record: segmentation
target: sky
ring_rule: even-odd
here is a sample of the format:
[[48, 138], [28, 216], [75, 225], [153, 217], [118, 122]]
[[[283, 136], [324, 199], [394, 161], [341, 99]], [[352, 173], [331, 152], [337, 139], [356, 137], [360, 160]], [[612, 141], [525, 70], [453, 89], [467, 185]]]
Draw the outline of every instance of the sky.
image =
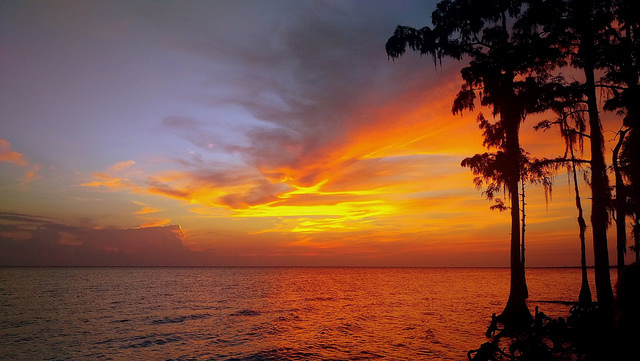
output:
[[[383, 46], [397, 25], [428, 26], [435, 1], [62, 1], [51, 2], [21, 1], [0, 2], [0, 246], [0, 264], [75, 265], [424, 266], [508, 266], [509, 214], [489, 210], [490, 204], [474, 186], [472, 172], [460, 166], [461, 159], [484, 151], [474, 112], [452, 116], [451, 103], [461, 84], [460, 62], [446, 61], [436, 66], [431, 58], [409, 53], [397, 60], [388, 59]], [[543, 188], [532, 185], [527, 188], [527, 261], [530, 266], [578, 266], [579, 246], [573, 193], [567, 177], [562, 171], [555, 178], [552, 196], [547, 203]], [[557, 131], [535, 132], [529, 120], [522, 127], [522, 146], [536, 157], [560, 155], [564, 150]], [[590, 208], [586, 186], [581, 183], [585, 210]], [[619, 125], [605, 116], [605, 126], [615, 130]], [[613, 133], [605, 133], [608, 149], [613, 148]], [[610, 231], [610, 256], [614, 260], [614, 238]]]

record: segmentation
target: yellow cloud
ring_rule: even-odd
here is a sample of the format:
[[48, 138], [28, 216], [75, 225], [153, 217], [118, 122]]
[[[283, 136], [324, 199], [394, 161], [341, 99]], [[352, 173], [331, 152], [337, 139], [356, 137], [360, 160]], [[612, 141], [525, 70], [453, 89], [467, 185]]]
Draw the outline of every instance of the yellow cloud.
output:
[[[265, 162], [258, 166], [225, 172], [191, 169], [187, 171], [168, 171], [132, 176], [129, 170], [137, 164], [131, 160], [115, 164], [102, 172], [96, 172], [84, 186], [151, 194], [179, 200], [192, 213], [186, 222], [195, 228], [217, 227], [233, 234], [233, 241], [244, 235], [251, 239], [267, 239], [281, 247], [277, 252], [292, 252], [290, 247], [306, 247], [299, 252], [313, 254], [317, 249], [339, 248], [361, 252], [384, 253], [381, 244], [404, 243], [407, 252], [460, 247], [468, 247], [471, 253], [489, 246], [506, 250], [509, 227], [508, 214], [488, 211], [489, 203], [474, 187], [471, 172], [459, 166], [463, 158], [483, 151], [481, 133], [476, 126], [476, 112], [457, 117], [450, 114], [451, 103], [460, 83], [456, 81], [430, 93], [408, 94], [389, 103], [356, 111], [339, 137], [308, 152], [302, 147], [293, 151], [300, 156], [295, 161]], [[141, 202], [136, 204], [142, 208], [135, 213], [144, 222], [141, 227], [168, 224], [170, 220], [143, 217], [161, 211]], [[530, 224], [561, 221], [560, 216], [543, 218], [545, 211], [530, 207]], [[201, 244], [224, 242], [213, 240], [208, 232]], [[278, 239], [298, 238], [297, 243], [287, 243]]]

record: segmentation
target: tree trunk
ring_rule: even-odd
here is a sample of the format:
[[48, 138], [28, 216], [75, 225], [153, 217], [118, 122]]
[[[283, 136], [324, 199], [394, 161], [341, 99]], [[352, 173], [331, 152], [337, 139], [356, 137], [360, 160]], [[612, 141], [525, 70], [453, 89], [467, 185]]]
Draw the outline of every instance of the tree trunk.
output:
[[608, 217], [607, 208], [608, 198], [608, 181], [603, 152], [603, 137], [597, 107], [593, 68], [587, 74], [587, 83], [591, 145], [591, 174], [592, 196], [592, 210], [591, 219], [593, 235], [594, 259], [595, 270], [596, 290], [599, 304], [603, 307], [608, 308], [612, 306], [613, 294], [609, 270], [609, 263], [607, 239]]
[[[640, 202], [640, 167], [637, 162], [640, 162], [640, 148], [637, 135], [640, 130], [640, 104], [638, 100], [640, 97], [640, 87], [638, 83], [638, 79], [640, 71], [637, 58], [633, 52], [633, 44], [638, 42], [639, 35], [637, 25], [633, 30], [631, 25], [633, 17], [637, 15], [625, 8], [623, 14], [632, 17], [625, 20], [623, 41], [626, 51], [626, 60], [623, 68], [624, 78], [627, 88], [623, 93], [623, 99], [627, 112], [626, 116], [624, 120], [624, 125], [628, 126], [629, 135], [626, 139], [625, 149], [622, 153], [627, 153], [626, 156], [627, 175], [631, 183], [630, 194], [626, 194], [633, 199], [633, 203], [636, 207], [640, 207], [637, 202]], [[634, 223], [632, 226], [632, 232], [634, 240], [635, 261], [640, 263], [640, 215], [637, 208], [633, 210], [634, 216]]]
[[528, 298], [529, 294], [528, 293], [528, 288], [526, 283], [525, 268], [526, 267], [525, 262], [525, 226], [526, 228], [525, 219], [525, 190], [524, 179], [521, 183], [522, 185], [522, 219], [521, 242], [521, 257], [522, 277], [522, 281], [524, 285], [524, 298]]
[[619, 276], [624, 268], [626, 249], [626, 245], [627, 241], [626, 236], [626, 217], [627, 213], [626, 208], [626, 192], [619, 165], [618, 158], [619, 152], [624, 140], [624, 138], [628, 130], [621, 130], [619, 133], [619, 139], [613, 151], [612, 160], [615, 177], [615, 184], [616, 194], [615, 203], [617, 247], [617, 271]]
[[633, 226], [634, 244], [635, 258], [636, 262], [640, 262], [640, 217], [636, 215], [635, 219], [635, 223]]
[[525, 220], [526, 216], [525, 211], [525, 185], [524, 180], [521, 181], [522, 199], [522, 208], [521, 210], [522, 214], [522, 218], [521, 241], [521, 257], [522, 267], [524, 268], [526, 267], [525, 258], [525, 226], [526, 228]]
[[[533, 320], [525, 301], [528, 293], [524, 270], [521, 260], [520, 247], [520, 231], [519, 184], [521, 167], [520, 160], [519, 134], [520, 116], [516, 111], [509, 109], [500, 113], [505, 127], [505, 154], [509, 163], [506, 176], [506, 185], [511, 201], [511, 234], [510, 257], [511, 269], [509, 297], [505, 308], [498, 319], [509, 329], [518, 328], [527, 325]], [[506, 88], [513, 92], [512, 84], [507, 84]], [[509, 79], [507, 74], [504, 78]]]
[[592, 224], [596, 291], [599, 305], [607, 314], [612, 310], [613, 294], [610, 276], [607, 240], [608, 215], [606, 207], [609, 199], [608, 180], [604, 158], [602, 128], [598, 113], [594, 71], [595, 65], [594, 36], [591, 22], [592, 10], [591, 0], [577, 1], [578, 7], [578, 17], [581, 22], [579, 31], [580, 41], [580, 54], [582, 59], [585, 78], [585, 92], [587, 99], [590, 133], [591, 169], [592, 206], [591, 222]]
[[573, 151], [573, 145], [570, 145], [571, 149], [572, 163], [572, 168], [576, 206], [578, 211], [578, 215], [577, 219], [579, 227], [579, 234], [581, 250], [581, 287], [579, 295], [579, 305], [590, 305], [592, 302], [592, 298], [588, 280], [586, 260], [586, 250], [585, 233], [587, 226], [583, 216], [583, 209], [581, 203], [576, 169], [575, 164], [575, 157]]

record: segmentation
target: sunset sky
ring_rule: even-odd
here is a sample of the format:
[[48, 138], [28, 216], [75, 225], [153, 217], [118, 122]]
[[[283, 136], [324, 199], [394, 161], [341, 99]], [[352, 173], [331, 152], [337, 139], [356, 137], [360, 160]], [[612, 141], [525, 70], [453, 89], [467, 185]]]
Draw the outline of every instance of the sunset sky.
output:
[[[272, 1], [5, 1], [0, 3], [0, 246], [1, 264], [137, 264], [447, 266], [508, 266], [509, 214], [489, 210], [490, 203], [474, 188], [471, 171], [460, 166], [461, 159], [484, 151], [475, 112], [452, 116], [452, 100], [459, 88], [461, 62], [447, 61], [436, 68], [431, 58], [409, 53], [394, 62], [387, 58], [383, 47], [396, 25], [427, 26], [436, 1]], [[527, 187], [527, 259], [530, 266], [579, 265], [576, 213], [571, 186], [565, 173], [556, 175], [552, 197], [547, 205], [541, 187]], [[565, 151], [557, 131], [533, 132], [534, 119], [526, 121], [522, 130], [522, 146], [536, 157], [559, 155]], [[605, 113], [605, 127], [618, 130], [618, 119]], [[607, 151], [613, 148], [613, 132], [605, 133]], [[586, 185], [582, 184], [585, 210], [590, 208]], [[615, 241], [610, 231], [611, 259]]]

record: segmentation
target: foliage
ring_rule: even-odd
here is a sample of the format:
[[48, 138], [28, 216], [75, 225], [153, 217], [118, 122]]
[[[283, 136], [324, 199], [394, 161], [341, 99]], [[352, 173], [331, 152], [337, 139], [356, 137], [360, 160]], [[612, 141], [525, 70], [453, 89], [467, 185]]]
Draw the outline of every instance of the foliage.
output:
[[499, 329], [492, 325], [487, 334], [491, 341], [484, 343], [479, 349], [468, 351], [468, 360], [473, 361], [487, 361], [491, 360], [500, 361], [542, 361], [547, 360], [552, 361], [582, 359], [596, 359], [601, 360], [616, 359], [616, 349], [611, 349], [617, 342], [609, 335], [605, 333], [600, 312], [597, 306], [592, 304], [583, 306], [575, 304], [571, 309], [568, 317], [551, 318], [536, 309], [534, 321], [526, 327], [515, 332], [510, 332]]
[[[540, 183], [550, 192], [552, 172], [566, 166], [574, 177], [581, 240], [585, 229], [577, 183], [576, 166], [589, 165], [587, 184], [591, 187], [591, 221], [593, 237], [596, 289], [602, 312], [612, 319], [611, 306], [613, 299], [609, 270], [607, 241], [608, 213], [611, 197], [598, 104], [604, 104], [604, 109], [620, 115], [626, 136], [618, 148], [619, 156], [614, 159], [618, 176], [617, 195], [620, 199], [625, 191], [629, 195], [627, 203], [635, 221], [636, 248], [640, 248], [640, 158], [640, 4], [632, 0], [441, 0], [432, 14], [432, 26], [418, 29], [399, 25], [386, 44], [387, 55], [392, 58], [400, 57], [409, 49], [432, 57], [435, 67], [446, 58], [466, 61], [461, 71], [462, 84], [452, 104], [452, 114], [475, 110], [477, 104], [490, 110], [492, 120], [479, 113], [478, 122], [487, 151], [464, 159], [460, 165], [470, 168], [474, 175], [474, 185], [489, 199], [495, 202], [491, 209], [511, 210], [511, 292], [504, 314], [514, 305], [525, 310], [526, 285], [519, 253], [519, 221], [518, 185], [520, 181]], [[519, 132], [521, 124], [530, 114], [550, 111], [556, 119], [540, 121], [535, 128], [545, 130], [556, 126], [565, 142], [564, 155], [550, 159], [534, 159], [520, 147]], [[585, 78], [569, 80], [562, 72], [569, 67], [578, 69]], [[578, 159], [576, 153], [583, 154], [584, 142], [588, 142], [590, 159]], [[508, 203], [497, 197], [501, 191], [508, 198]], [[597, 88], [606, 90], [598, 95]]]

